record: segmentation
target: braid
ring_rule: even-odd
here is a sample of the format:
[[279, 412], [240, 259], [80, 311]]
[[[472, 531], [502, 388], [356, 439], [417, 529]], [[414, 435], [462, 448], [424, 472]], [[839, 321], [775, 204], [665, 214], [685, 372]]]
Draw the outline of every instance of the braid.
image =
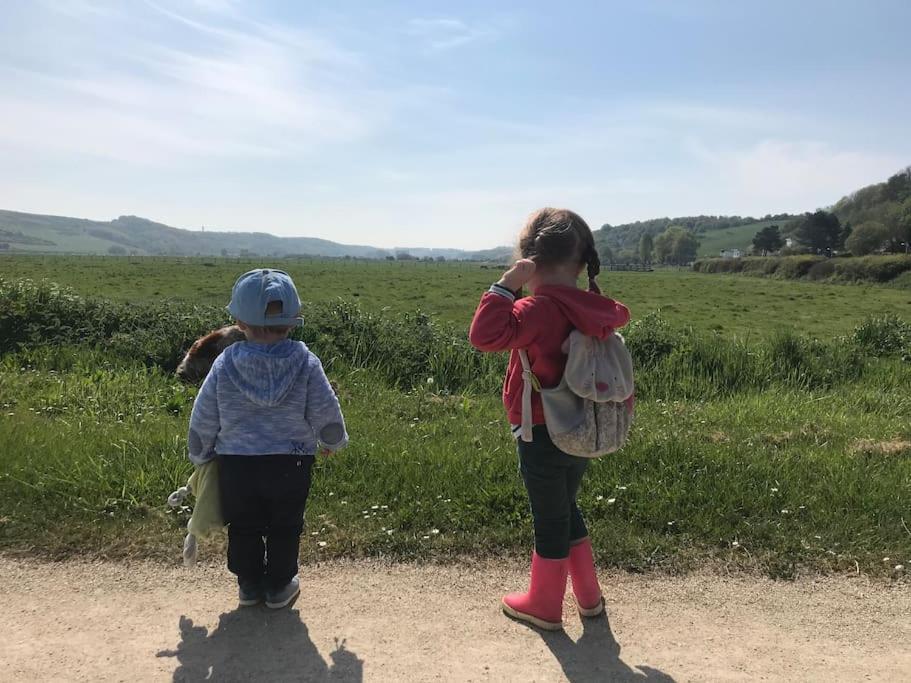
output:
[[585, 259], [584, 259], [587, 264], [587, 273], [589, 281], [589, 291], [600, 294], [601, 290], [596, 281], [596, 279], [600, 272], [600, 257], [593, 243], [587, 247]]

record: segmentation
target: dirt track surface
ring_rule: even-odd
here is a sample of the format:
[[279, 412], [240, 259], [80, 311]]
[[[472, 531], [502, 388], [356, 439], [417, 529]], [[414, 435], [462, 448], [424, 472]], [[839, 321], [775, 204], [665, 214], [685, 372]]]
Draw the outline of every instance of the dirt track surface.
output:
[[303, 594], [293, 607], [276, 613], [263, 607], [237, 609], [233, 578], [218, 566], [187, 569], [152, 564], [50, 563], [0, 558], [0, 681], [43, 680], [142, 681], [362, 681], [698, 681], [911, 680], [911, 590], [907, 585], [884, 586], [854, 576], [782, 584], [754, 578], [701, 575], [677, 578], [617, 574], [602, 576], [610, 616], [582, 623], [566, 599], [566, 633], [544, 634], [504, 618], [497, 607], [503, 590], [524, 587], [525, 575], [521, 567], [449, 567], [363, 563], [333, 563], [302, 568]]

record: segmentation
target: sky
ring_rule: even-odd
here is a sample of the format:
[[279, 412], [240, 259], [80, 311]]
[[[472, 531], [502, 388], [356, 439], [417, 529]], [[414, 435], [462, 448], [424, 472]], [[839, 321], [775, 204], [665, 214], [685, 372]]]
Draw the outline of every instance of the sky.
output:
[[0, 0], [0, 208], [108, 220], [129, 213], [187, 229], [253, 230], [385, 247], [426, 246], [477, 249], [512, 243], [526, 216], [540, 206], [564, 206], [578, 211], [594, 227], [664, 216], [711, 214], [759, 215], [815, 210], [911, 164], [911, 54], [907, 46], [911, 2], [882, 0], [555, 2], [271, 2], [260, 0]]

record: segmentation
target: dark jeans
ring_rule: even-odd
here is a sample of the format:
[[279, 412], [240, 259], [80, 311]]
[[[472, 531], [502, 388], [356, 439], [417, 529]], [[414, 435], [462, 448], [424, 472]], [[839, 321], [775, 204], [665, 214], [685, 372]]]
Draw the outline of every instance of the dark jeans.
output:
[[219, 485], [223, 515], [228, 527], [228, 569], [238, 577], [239, 584], [244, 587], [263, 585], [268, 590], [277, 591], [284, 587], [298, 571], [298, 559], [300, 536], [303, 529], [304, 513], [311, 482], [311, 473], [314, 456], [271, 455], [267, 456], [227, 456], [219, 456]]
[[576, 502], [577, 493], [590, 460], [565, 454], [553, 444], [544, 425], [536, 425], [533, 429], [533, 442], [528, 442], [518, 439], [520, 470], [530, 501], [534, 524], [535, 550], [542, 558], [559, 559], [567, 557], [572, 543], [586, 537], [588, 532]]

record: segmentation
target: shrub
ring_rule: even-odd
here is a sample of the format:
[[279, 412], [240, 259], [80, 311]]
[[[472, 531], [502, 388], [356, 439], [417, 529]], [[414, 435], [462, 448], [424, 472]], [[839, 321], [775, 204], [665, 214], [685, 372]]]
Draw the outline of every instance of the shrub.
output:
[[871, 317], [862, 322], [853, 332], [852, 338], [856, 346], [868, 354], [879, 357], [901, 354], [908, 357], [911, 347], [911, 324], [894, 315], [886, 315], [879, 317]]
[[893, 280], [891, 284], [896, 287], [902, 289], [911, 290], [911, 271], [905, 271]]
[[632, 323], [623, 332], [627, 346], [635, 362], [639, 366], [652, 367], [676, 350], [681, 349], [686, 345], [687, 340], [681, 331], [672, 329], [668, 322], [656, 312], [652, 312]]
[[[698, 335], [690, 329], [673, 328], [659, 313], [652, 313], [632, 323], [624, 332], [637, 372], [637, 392], [643, 397], [706, 399], [746, 391], [766, 389], [775, 385], [812, 388], [827, 387], [861, 376], [865, 370], [863, 355], [896, 355], [911, 359], [911, 325], [894, 316], [868, 320], [858, 327], [847, 344], [839, 339], [823, 342], [788, 333], [748, 342], [719, 335]], [[144, 305], [121, 304], [85, 299], [50, 283], [0, 281], [0, 354], [17, 351], [23, 354], [40, 347], [82, 346], [96, 349], [113, 362], [139, 361], [150, 367], [171, 374], [193, 339], [227, 322], [222, 309], [164, 302]], [[306, 323], [293, 334], [307, 343], [331, 371], [334, 365], [369, 370], [390, 385], [404, 389], [432, 386], [435, 393], [496, 392], [501, 384], [507, 360], [506, 354], [482, 354], [471, 348], [464, 330], [444, 325], [419, 312], [372, 314], [349, 302], [339, 302], [307, 305], [302, 312]]]
[[695, 262], [692, 268], [697, 272], [712, 274], [719, 273], [740, 273], [762, 276], [776, 276], [786, 279], [798, 279], [804, 277], [815, 280], [832, 278], [848, 282], [888, 282], [911, 270], [911, 255], [900, 255], [852, 257], [846, 256], [830, 259], [820, 256], [802, 255], [774, 257], [750, 257], [739, 259], [705, 259]]
[[835, 264], [837, 278], [847, 281], [863, 281], [886, 282], [893, 280], [901, 274], [911, 270], [911, 256], [905, 255], [891, 255], [889, 256], [872, 256], [838, 259]]
[[826, 260], [814, 264], [807, 273], [808, 279], [815, 280], [820, 280], [832, 277], [835, 273], [836, 267], [832, 260]]
[[799, 279], [805, 277], [813, 266], [825, 260], [826, 257], [806, 255], [795, 256], [781, 257], [779, 266], [776, 271], [777, 276], [787, 279]]
[[[172, 373], [193, 341], [205, 333], [229, 322], [221, 308], [212, 306], [190, 306], [184, 303], [122, 304], [86, 299], [52, 283], [28, 281], [7, 282], [0, 279], [0, 352], [45, 345], [101, 345], [116, 357], [139, 361]], [[477, 352], [469, 345], [467, 337], [419, 312], [396, 315], [372, 315], [349, 302], [309, 304], [301, 311], [305, 324], [292, 335], [303, 340], [330, 366], [336, 359], [351, 367], [376, 369], [391, 384], [407, 389], [433, 376], [436, 389], [457, 392], [471, 387], [487, 391], [498, 385], [505, 369], [505, 357]]]

